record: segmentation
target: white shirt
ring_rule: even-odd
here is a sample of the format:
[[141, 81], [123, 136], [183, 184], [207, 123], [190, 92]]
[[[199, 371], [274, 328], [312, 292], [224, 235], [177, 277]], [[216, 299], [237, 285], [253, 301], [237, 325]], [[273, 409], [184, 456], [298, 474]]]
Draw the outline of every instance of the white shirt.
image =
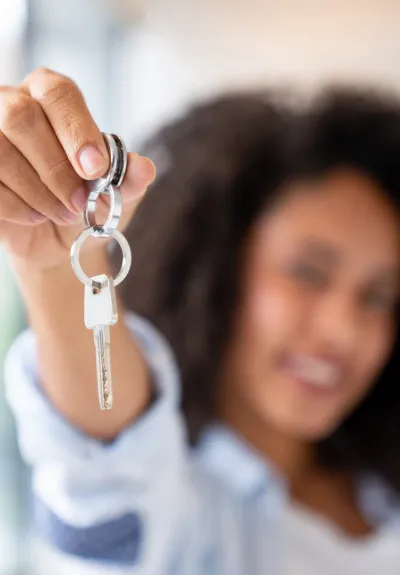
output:
[[371, 524], [388, 531], [381, 544], [373, 546], [350, 545], [321, 523], [306, 520], [292, 509], [286, 482], [269, 463], [239, 436], [222, 425], [209, 426], [195, 449], [189, 448], [180, 411], [180, 374], [172, 351], [162, 335], [145, 319], [130, 314], [127, 321], [146, 359], [158, 392], [157, 399], [148, 411], [109, 445], [87, 436], [70, 424], [45, 397], [38, 380], [36, 340], [32, 332], [24, 333], [10, 350], [5, 366], [7, 396], [17, 420], [21, 452], [33, 468], [36, 531], [60, 551], [76, 558], [76, 563], [95, 574], [154, 575], [340, 575], [400, 575], [400, 499], [377, 477], [358, 478], [357, 489], [361, 509]]
[[286, 507], [282, 520], [283, 533], [285, 538], [284, 571], [285, 575], [398, 575], [400, 571], [400, 546], [398, 536], [383, 526], [371, 535], [357, 538], [348, 537], [323, 517], [296, 502]]

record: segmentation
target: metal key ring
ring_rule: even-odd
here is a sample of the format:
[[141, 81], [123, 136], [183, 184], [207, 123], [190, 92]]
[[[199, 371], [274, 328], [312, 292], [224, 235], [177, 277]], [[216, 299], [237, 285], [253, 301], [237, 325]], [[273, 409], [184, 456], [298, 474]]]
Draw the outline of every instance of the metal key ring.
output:
[[95, 216], [97, 200], [101, 192], [97, 190], [91, 190], [88, 197], [85, 212], [85, 221], [87, 226], [94, 228], [92, 235], [96, 237], [108, 237], [111, 233], [111, 231], [117, 228], [122, 212], [122, 199], [120, 189], [112, 186], [109, 186], [108, 190], [110, 198], [110, 207], [108, 216], [104, 224], [97, 224]]
[[102, 133], [107, 146], [110, 158], [110, 168], [105, 176], [87, 182], [87, 186], [89, 190], [99, 193], [108, 193], [108, 188], [112, 186], [119, 188], [124, 178], [127, 167], [127, 150], [123, 140], [118, 136], [114, 134], [110, 134]]
[[[80, 250], [86, 239], [92, 235], [95, 230], [92, 226], [91, 228], [84, 229], [77, 237], [72, 245], [70, 253], [70, 257], [73, 270], [80, 281], [86, 285], [92, 288], [95, 286], [92, 278], [91, 278], [84, 272], [79, 260]], [[110, 230], [109, 235], [117, 241], [122, 251], [122, 262], [120, 270], [114, 279], [114, 286], [119, 285], [126, 277], [129, 272], [131, 265], [131, 251], [130, 246], [124, 235], [116, 229]]]

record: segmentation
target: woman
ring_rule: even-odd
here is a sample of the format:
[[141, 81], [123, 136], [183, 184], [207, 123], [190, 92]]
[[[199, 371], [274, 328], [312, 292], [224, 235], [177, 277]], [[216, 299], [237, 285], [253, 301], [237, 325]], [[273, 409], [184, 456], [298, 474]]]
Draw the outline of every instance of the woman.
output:
[[[115, 410], [103, 413], [97, 409], [92, 337], [82, 326], [82, 289], [69, 267], [68, 249], [81, 225], [70, 215], [70, 225], [61, 224], [55, 202], [79, 213], [86, 197], [79, 184], [104, 172], [104, 144], [75, 85], [54, 73], [38, 70], [24, 82], [24, 95], [11, 98], [19, 113], [10, 113], [10, 97], [4, 92], [2, 131], [10, 160], [4, 176], [2, 239], [9, 250], [33, 327], [19, 339], [10, 352], [7, 365], [8, 397], [18, 422], [22, 452], [33, 467], [38, 529], [60, 549], [90, 562], [148, 574], [274, 574], [398, 573], [400, 558], [400, 471], [398, 449], [400, 396], [397, 384], [397, 311], [400, 267], [399, 198], [400, 107], [397, 102], [360, 93], [331, 93], [298, 112], [263, 95], [231, 96], [199, 107], [160, 134], [147, 147], [160, 169], [158, 180], [146, 194], [129, 230], [135, 265], [119, 306], [122, 316], [112, 335]], [[130, 217], [140, 195], [154, 176], [150, 162], [133, 154], [123, 191]], [[86, 272], [92, 274], [109, 269], [104, 247], [96, 240], [84, 255]], [[87, 145], [97, 144], [98, 167], [85, 172], [95, 153]], [[44, 216], [33, 225], [29, 205]], [[10, 166], [19, 163], [19, 179], [12, 180]], [[64, 178], [55, 179], [53, 166], [61, 166]]]

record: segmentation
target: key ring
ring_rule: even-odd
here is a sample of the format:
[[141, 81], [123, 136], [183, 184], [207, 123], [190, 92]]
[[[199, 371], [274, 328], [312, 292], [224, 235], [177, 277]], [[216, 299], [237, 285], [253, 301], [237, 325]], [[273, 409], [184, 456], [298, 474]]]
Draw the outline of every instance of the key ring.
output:
[[[76, 276], [85, 285], [84, 306], [84, 322], [86, 327], [93, 330], [96, 355], [96, 368], [99, 403], [102, 410], [112, 409], [113, 400], [111, 370], [110, 341], [110, 326], [114, 325], [118, 318], [117, 307], [114, 287], [123, 281], [128, 274], [131, 266], [131, 251], [130, 246], [124, 235], [116, 229], [121, 216], [122, 206], [120, 187], [127, 168], [127, 150], [121, 138], [112, 134], [103, 134], [110, 155], [110, 167], [108, 172], [102, 177], [86, 183], [89, 191], [85, 212], [85, 220], [88, 227], [79, 234], [73, 243], [70, 252], [71, 265]], [[99, 237], [113, 237], [118, 243], [122, 252], [122, 263], [119, 271], [114, 279], [104, 274], [90, 277], [83, 271], [80, 261], [80, 251], [84, 243], [90, 236]], [[110, 208], [105, 224], [97, 225], [95, 216], [97, 199], [101, 193], [108, 194], [110, 198]]]
[[116, 229], [118, 225], [122, 211], [122, 199], [120, 189], [110, 185], [107, 190], [110, 200], [109, 214], [104, 224], [97, 224], [95, 216], [97, 200], [101, 192], [95, 189], [90, 191], [85, 210], [85, 222], [88, 227], [92, 227], [95, 230], [92, 235], [96, 237], [107, 237], [110, 235], [111, 231]]
[[[86, 239], [93, 235], [97, 230], [93, 226], [82, 231], [75, 240], [71, 248], [70, 257], [73, 270], [80, 281], [91, 288], [98, 288], [95, 281], [84, 272], [79, 259], [81, 248]], [[111, 229], [109, 232], [109, 236], [113, 237], [118, 243], [122, 252], [122, 261], [120, 269], [113, 281], [115, 286], [119, 285], [124, 280], [128, 274], [131, 266], [131, 251], [130, 246], [124, 235], [116, 229]]]
[[[122, 211], [122, 202], [121, 193], [119, 188], [125, 175], [127, 167], [127, 149], [122, 139], [116, 135], [103, 133], [103, 137], [109, 152], [110, 162], [110, 166], [106, 175], [95, 180], [87, 182], [89, 193], [85, 210], [85, 221], [87, 226], [94, 229], [92, 235], [96, 237], [109, 237], [110, 231], [117, 228]], [[106, 194], [110, 196], [110, 204], [108, 216], [104, 224], [97, 224], [95, 216], [97, 199], [101, 193]]]
[[87, 182], [87, 186], [90, 191], [101, 193], [107, 193], [107, 189], [111, 186], [119, 188], [124, 178], [127, 167], [127, 149], [122, 139], [118, 136], [114, 134], [108, 134], [102, 133], [107, 146], [110, 158], [110, 168], [108, 172], [105, 176]]

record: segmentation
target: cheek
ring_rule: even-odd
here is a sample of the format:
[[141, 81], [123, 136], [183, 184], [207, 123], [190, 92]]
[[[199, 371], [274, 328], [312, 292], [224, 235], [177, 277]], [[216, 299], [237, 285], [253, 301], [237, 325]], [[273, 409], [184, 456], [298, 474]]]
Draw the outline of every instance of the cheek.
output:
[[260, 280], [254, 282], [247, 296], [247, 300], [244, 307], [244, 319], [246, 339], [253, 348], [265, 351], [275, 347], [279, 342], [286, 341], [293, 336], [293, 332], [300, 321], [302, 316], [300, 301], [295, 298], [288, 287], [282, 281], [269, 279], [268, 282]]

